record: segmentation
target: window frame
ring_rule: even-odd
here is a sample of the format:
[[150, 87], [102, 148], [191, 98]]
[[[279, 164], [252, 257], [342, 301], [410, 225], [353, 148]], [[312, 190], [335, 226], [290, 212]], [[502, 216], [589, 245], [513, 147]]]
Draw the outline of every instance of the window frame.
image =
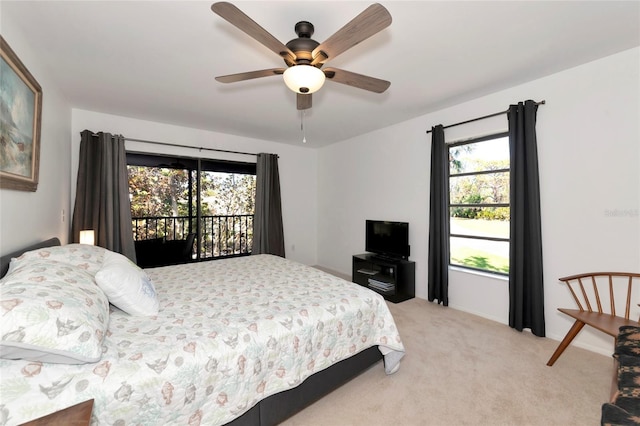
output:
[[[509, 164], [509, 168], [458, 173], [451, 174], [451, 164], [449, 160], [446, 165], [447, 191], [447, 200], [449, 216], [449, 221], [451, 221], [451, 209], [456, 207], [469, 208], [480, 208], [487, 207], [492, 208], [507, 207], [511, 210], [511, 198], [509, 193], [509, 203], [478, 203], [474, 204], [464, 203], [451, 204], [451, 178], [456, 177], [473, 176], [496, 173], [508, 173], [510, 181], [511, 173], [511, 158]], [[448, 231], [449, 244], [448, 263], [450, 267], [461, 268], [483, 273], [499, 275], [503, 277], [509, 275], [509, 273], [472, 267], [472, 266], [456, 264], [452, 263], [451, 254], [451, 237], [459, 238], [483, 240], [487, 241], [506, 242], [510, 244], [510, 238], [494, 237], [451, 233], [450, 225]], [[491, 140], [505, 138], [509, 138], [509, 131], [505, 131], [445, 144], [449, 155], [452, 148], [484, 142]], [[448, 154], [446, 158], [451, 158]]]
[[[256, 163], [201, 158], [163, 154], [153, 154], [133, 152], [127, 151], [126, 155], [127, 161], [127, 165], [137, 166], [170, 168], [198, 170], [198, 161], [202, 171], [220, 172], [256, 175]], [[184, 167], [172, 166], [171, 162], [167, 165], [166, 161], [181, 162]]]

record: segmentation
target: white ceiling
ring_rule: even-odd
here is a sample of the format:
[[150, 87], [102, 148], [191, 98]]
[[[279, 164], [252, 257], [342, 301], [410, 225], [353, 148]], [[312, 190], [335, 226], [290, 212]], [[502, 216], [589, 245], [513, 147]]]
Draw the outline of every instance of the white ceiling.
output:
[[[212, 12], [209, 1], [10, 1], [0, 1], [2, 21], [12, 19], [69, 101], [77, 108], [291, 144], [301, 145], [300, 114], [296, 109], [295, 94], [288, 90], [279, 76], [229, 84], [217, 83], [215, 76], [285, 66], [278, 56]], [[337, 57], [326, 65], [391, 81], [391, 87], [381, 95], [328, 81], [313, 99], [313, 107], [305, 117], [307, 147], [319, 147], [359, 135], [575, 66], [640, 45], [640, 1], [382, 1], [394, 19], [391, 26]], [[314, 40], [322, 42], [372, 3], [360, 1], [232, 1], [237, 6], [283, 43], [297, 37], [292, 29], [297, 21], [306, 20], [315, 24]]]

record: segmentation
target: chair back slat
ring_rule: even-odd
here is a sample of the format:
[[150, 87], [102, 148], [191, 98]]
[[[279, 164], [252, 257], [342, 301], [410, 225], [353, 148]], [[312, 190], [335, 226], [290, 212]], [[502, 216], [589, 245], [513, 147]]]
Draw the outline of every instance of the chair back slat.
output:
[[574, 290], [572, 283], [573, 282], [566, 280], [568, 281], [565, 281], [568, 286], [569, 289], [580, 311], [584, 311], [584, 309], [579, 298]]
[[[599, 313], [603, 313], [602, 305], [601, 303], [599, 291], [595, 277], [596, 276], [592, 276], [591, 279], [593, 288], [594, 296], [595, 294], [596, 303], [598, 310]], [[612, 309], [615, 310], [615, 308], [612, 304]]]
[[[640, 302], [640, 273], [602, 272], [581, 274], [559, 279], [566, 284], [580, 311], [584, 311], [617, 316], [623, 314], [622, 306], [624, 302], [624, 319], [630, 319], [633, 305], [633, 312], [638, 308], [634, 307]], [[634, 302], [633, 298], [638, 299]]]
[[629, 279], [627, 289], [627, 297], [626, 301], [625, 318], [629, 320], [630, 314], [631, 299], [632, 291], [632, 285], [633, 277], [630, 276]]
[[583, 283], [581, 278], [578, 279], [578, 280], [583, 297], [583, 301], [586, 303], [587, 309], [589, 312], [593, 312], [593, 310], [591, 306], [590, 299], [587, 294]]
[[615, 316], [616, 315], [615, 300], [614, 293], [613, 278], [612, 274], [608, 276], [609, 286], [609, 290], [611, 309], [611, 314]]

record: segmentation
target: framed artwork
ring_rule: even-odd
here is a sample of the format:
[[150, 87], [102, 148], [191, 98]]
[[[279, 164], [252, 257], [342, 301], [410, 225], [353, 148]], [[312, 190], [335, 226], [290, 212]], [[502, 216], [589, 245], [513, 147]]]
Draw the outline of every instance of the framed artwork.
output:
[[42, 88], [2, 37], [0, 36], [0, 184], [0, 188], [28, 191], [36, 191], [38, 183], [42, 98]]

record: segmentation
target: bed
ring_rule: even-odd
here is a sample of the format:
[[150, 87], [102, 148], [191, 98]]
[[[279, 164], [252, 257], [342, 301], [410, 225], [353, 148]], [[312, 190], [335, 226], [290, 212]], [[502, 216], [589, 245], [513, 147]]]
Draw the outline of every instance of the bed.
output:
[[[396, 371], [405, 351], [394, 321], [382, 297], [368, 289], [307, 266], [275, 256], [259, 255], [141, 270], [120, 256], [99, 247], [74, 244], [62, 246], [55, 239], [0, 258], [0, 273], [10, 270], [0, 283], [1, 336], [0, 349], [0, 424], [19, 424], [93, 398], [92, 424], [274, 425], [383, 359], [382, 367], [389, 375]], [[54, 331], [30, 330], [31, 322], [48, 320]], [[79, 318], [67, 318], [60, 313], [75, 306]], [[31, 293], [40, 306], [28, 308]], [[134, 288], [136, 297], [121, 294]], [[76, 296], [60, 295], [60, 291], [76, 292]]]

